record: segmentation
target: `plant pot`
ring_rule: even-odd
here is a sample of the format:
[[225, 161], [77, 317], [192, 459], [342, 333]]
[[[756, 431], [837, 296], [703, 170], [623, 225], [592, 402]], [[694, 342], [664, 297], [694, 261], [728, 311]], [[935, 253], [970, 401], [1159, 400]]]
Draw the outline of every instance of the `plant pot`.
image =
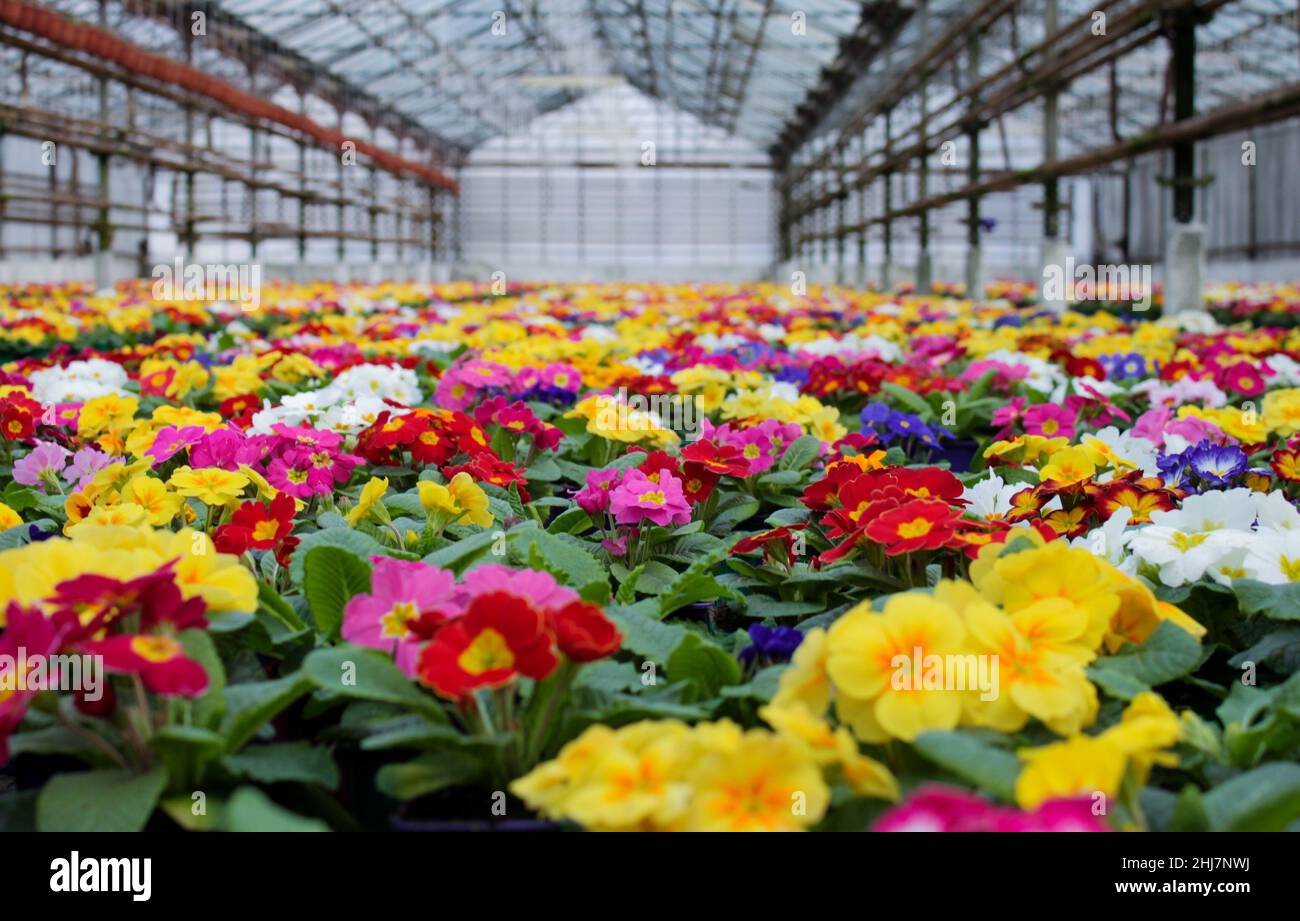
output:
[[933, 453], [933, 461], [947, 461], [954, 472], [969, 472], [979, 444], [973, 439], [965, 438], [952, 441]]
[[566, 826], [562, 823], [539, 819], [503, 819], [499, 821], [481, 820], [452, 820], [410, 819], [395, 815], [390, 818], [390, 828], [397, 832], [555, 832], [565, 831]]

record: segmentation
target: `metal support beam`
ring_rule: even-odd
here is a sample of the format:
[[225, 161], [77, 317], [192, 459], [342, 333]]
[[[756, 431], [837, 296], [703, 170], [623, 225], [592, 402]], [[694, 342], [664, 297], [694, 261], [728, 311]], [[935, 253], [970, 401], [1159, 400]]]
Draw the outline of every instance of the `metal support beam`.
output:
[[[980, 300], [985, 296], [985, 284], [983, 274], [983, 256], [981, 242], [981, 198], [973, 195], [968, 202], [967, 231], [967, 257], [965, 278], [966, 294], [969, 299]], [[983, 126], [976, 120], [967, 127], [968, 155], [968, 168], [967, 179], [969, 184], [976, 185], [980, 178], [980, 137]], [[978, 81], [981, 64], [981, 35], [976, 32], [971, 35], [969, 43], [969, 68], [971, 80]], [[972, 98], [971, 105], [976, 105], [977, 99]]]

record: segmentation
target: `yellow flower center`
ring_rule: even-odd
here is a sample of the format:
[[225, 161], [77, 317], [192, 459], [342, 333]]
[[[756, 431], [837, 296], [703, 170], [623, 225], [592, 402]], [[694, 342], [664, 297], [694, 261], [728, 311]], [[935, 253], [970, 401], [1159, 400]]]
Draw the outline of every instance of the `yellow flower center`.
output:
[[382, 634], [387, 637], [404, 637], [410, 632], [408, 624], [417, 618], [419, 614], [414, 605], [408, 602], [398, 602], [381, 618]]
[[149, 662], [158, 663], [167, 661], [181, 654], [183, 649], [179, 642], [171, 638], [159, 636], [137, 636], [131, 640], [131, 648], [134, 653]]
[[259, 541], [267, 541], [274, 540], [278, 533], [279, 525], [277, 521], [260, 521], [255, 526], [252, 532], [254, 540]]
[[930, 520], [923, 517], [920, 517], [899, 525], [898, 529], [898, 533], [900, 537], [908, 539], [925, 536], [933, 530], [933, 524]]
[[480, 632], [458, 658], [457, 662], [461, 669], [470, 674], [477, 675], [491, 671], [513, 668], [515, 657], [504, 637], [494, 629], [488, 628]]
[[1208, 538], [1208, 534], [1196, 534], [1188, 535], [1181, 532], [1176, 532], [1172, 539], [1173, 546], [1179, 550], [1185, 552], [1190, 550], [1202, 544]]
[[638, 501], [642, 503], [648, 503], [661, 506], [666, 504], [666, 498], [663, 490], [656, 490], [644, 493], [639, 496]]

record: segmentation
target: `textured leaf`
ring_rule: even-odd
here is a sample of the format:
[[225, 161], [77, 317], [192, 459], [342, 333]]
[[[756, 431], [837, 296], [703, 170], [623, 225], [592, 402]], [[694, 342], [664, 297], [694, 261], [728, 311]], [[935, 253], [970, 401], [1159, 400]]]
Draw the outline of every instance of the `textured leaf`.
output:
[[1015, 802], [1015, 783], [1021, 769], [1021, 763], [1013, 753], [994, 746], [965, 731], [927, 732], [917, 737], [914, 743], [916, 751], [933, 763], [1003, 801]]
[[413, 681], [400, 671], [390, 658], [380, 651], [344, 645], [335, 648], [315, 650], [304, 659], [302, 674], [316, 687], [340, 696], [400, 705], [440, 723], [446, 722], [447, 718], [442, 708], [434, 698], [417, 688]]
[[369, 564], [349, 551], [335, 546], [320, 546], [312, 549], [305, 558], [303, 588], [317, 629], [327, 637], [338, 638], [342, 623], [344, 610], [349, 600], [354, 596], [368, 593], [371, 588], [371, 570]]
[[56, 775], [47, 782], [40, 792], [37, 802], [37, 830], [57, 832], [140, 831], [148, 821], [167, 783], [167, 772], [161, 768], [156, 768], [145, 775], [121, 770], [104, 770]]

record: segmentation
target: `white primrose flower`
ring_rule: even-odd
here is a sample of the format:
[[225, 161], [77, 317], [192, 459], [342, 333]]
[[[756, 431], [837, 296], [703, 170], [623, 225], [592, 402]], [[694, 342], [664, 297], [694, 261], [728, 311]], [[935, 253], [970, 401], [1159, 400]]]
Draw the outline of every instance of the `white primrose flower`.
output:
[[1011, 497], [1026, 487], [1021, 484], [1006, 484], [998, 474], [991, 474], [989, 477], [973, 485], [964, 488], [962, 497], [967, 503], [966, 510], [982, 519], [990, 520], [1002, 518], [1011, 508]]
[[[1121, 433], [1116, 426], [1108, 426], [1090, 435], [1086, 435], [1080, 440], [1083, 446], [1092, 447], [1112, 460], [1112, 464], [1119, 467], [1121, 472], [1128, 470], [1141, 470], [1144, 476], [1159, 476], [1159, 469], [1156, 463], [1158, 452], [1157, 446], [1145, 438], [1126, 432]], [[1113, 478], [1117, 471], [1109, 471], [1098, 481], [1105, 482]]]
[[1128, 530], [1128, 526], [1132, 517], [1132, 509], [1122, 506], [1112, 514], [1101, 526], [1090, 531], [1086, 534], [1071, 540], [1071, 546], [1085, 549], [1107, 561], [1129, 575], [1133, 575], [1137, 568], [1137, 559], [1126, 552], [1129, 540], [1137, 532]]
[[112, 394], [124, 395], [128, 392], [125, 388], [128, 378], [126, 371], [118, 364], [101, 359], [74, 361], [63, 367], [48, 368], [33, 372], [29, 378], [32, 385], [32, 398], [38, 402], [55, 404], [87, 401], [95, 398]]
[[1152, 524], [1141, 529], [1129, 538], [1129, 548], [1142, 563], [1158, 569], [1159, 579], [1165, 585], [1175, 587], [1201, 579], [1207, 571], [1218, 564], [1232, 551], [1250, 545], [1257, 537], [1246, 531], [1222, 530], [1216, 531], [1186, 532], [1173, 527]]
[[1187, 497], [1177, 510], [1158, 510], [1151, 513], [1152, 524], [1188, 533], [1210, 533], [1224, 529], [1249, 532], [1253, 529], [1257, 516], [1257, 508], [1253, 499], [1254, 491], [1241, 487], [1224, 491], [1214, 490]]
[[1268, 531], [1259, 533], [1249, 546], [1243, 565], [1246, 577], [1270, 584], [1286, 584], [1300, 581], [1300, 529], [1282, 532]]
[[1280, 492], [1262, 493], [1252, 490], [1251, 498], [1257, 514], [1259, 531], [1291, 531], [1300, 530], [1300, 511]]

